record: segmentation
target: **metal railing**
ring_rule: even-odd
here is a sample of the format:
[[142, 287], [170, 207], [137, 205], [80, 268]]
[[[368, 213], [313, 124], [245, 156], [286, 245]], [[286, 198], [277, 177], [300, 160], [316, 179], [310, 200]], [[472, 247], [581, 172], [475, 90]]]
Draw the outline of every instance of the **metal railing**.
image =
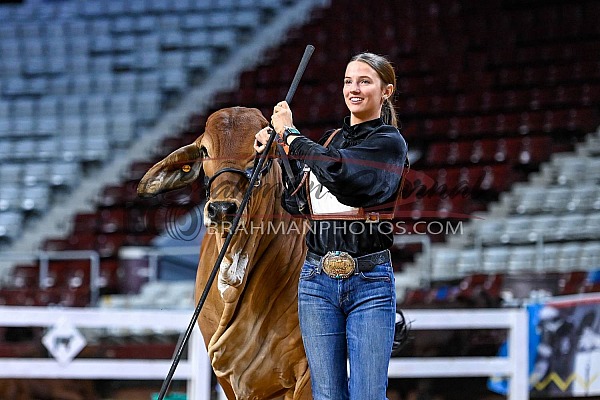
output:
[[49, 264], [50, 260], [89, 260], [90, 276], [90, 304], [93, 305], [97, 304], [99, 292], [101, 286], [100, 281], [100, 257], [97, 251], [90, 250], [72, 250], [68, 251], [46, 251], [24, 252], [0, 252], [0, 261], [4, 262], [33, 261], [37, 260], [39, 265], [39, 288], [46, 288], [52, 285], [49, 284]]
[[[55, 260], [89, 260], [90, 278], [89, 276], [90, 296], [90, 305], [94, 306], [98, 304], [100, 290], [102, 286], [100, 266], [100, 257], [98, 252], [91, 250], [69, 250], [67, 251], [46, 251], [24, 252], [0, 252], [0, 261], [5, 262], [36, 262], [39, 266], [39, 287], [43, 289], [50, 287], [49, 272], [50, 261]], [[139, 246], [141, 247], [126, 247], [122, 249], [120, 256], [129, 251], [133, 250], [137, 258], [142, 259], [147, 258], [147, 275], [150, 281], [155, 281], [158, 277], [158, 271], [159, 259], [164, 256], [187, 255], [196, 255], [200, 252], [198, 246], [184, 246], [160, 248]]]

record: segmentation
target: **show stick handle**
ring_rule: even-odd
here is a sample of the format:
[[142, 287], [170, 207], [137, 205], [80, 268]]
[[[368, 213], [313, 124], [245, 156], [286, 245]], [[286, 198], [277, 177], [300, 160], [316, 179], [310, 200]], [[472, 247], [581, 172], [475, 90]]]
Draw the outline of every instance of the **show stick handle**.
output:
[[294, 95], [306, 68], [311, 57], [315, 49], [313, 45], [307, 45], [294, 77], [290, 86], [287, 94], [284, 100], [289, 104], [294, 96]]

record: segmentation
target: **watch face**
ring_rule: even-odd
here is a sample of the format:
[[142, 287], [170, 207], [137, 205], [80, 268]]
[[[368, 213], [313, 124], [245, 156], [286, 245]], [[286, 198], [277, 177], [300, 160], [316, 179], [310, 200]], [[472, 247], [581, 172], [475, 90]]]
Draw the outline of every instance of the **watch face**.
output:
[[291, 134], [298, 134], [299, 136], [300, 132], [295, 128], [291, 127], [287, 127], [286, 130]]

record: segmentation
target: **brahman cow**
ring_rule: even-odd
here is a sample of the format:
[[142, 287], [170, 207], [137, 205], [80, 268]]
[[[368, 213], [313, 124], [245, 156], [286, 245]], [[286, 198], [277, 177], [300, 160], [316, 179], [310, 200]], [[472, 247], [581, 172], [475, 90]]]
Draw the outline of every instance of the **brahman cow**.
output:
[[[247, 207], [240, 220], [240, 228], [236, 233], [220, 266], [219, 273], [200, 314], [198, 324], [203, 335], [213, 369], [229, 399], [311, 399], [310, 377], [299, 328], [297, 309], [297, 288], [299, 275], [306, 251], [304, 239], [304, 223], [286, 213], [281, 206], [281, 170], [277, 162], [266, 162], [260, 176], [260, 183], [254, 190]], [[207, 232], [203, 238], [196, 280], [196, 302], [204, 289], [222, 246], [233, 218], [248, 187], [249, 178], [255, 161], [253, 142], [255, 133], [267, 125], [267, 121], [257, 109], [234, 107], [216, 111], [207, 120], [205, 132], [192, 143], [175, 151], [152, 167], [139, 182], [138, 195], [151, 196], [188, 185], [198, 177], [203, 169], [208, 193], [204, 213]]]

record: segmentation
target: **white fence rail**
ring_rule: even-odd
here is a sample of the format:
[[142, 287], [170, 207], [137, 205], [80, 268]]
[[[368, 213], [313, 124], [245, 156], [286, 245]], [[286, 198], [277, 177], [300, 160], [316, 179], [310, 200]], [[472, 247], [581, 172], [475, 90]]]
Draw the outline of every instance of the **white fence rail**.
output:
[[[508, 400], [529, 400], [528, 372], [528, 315], [526, 309], [479, 309], [457, 310], [416, 310], [410, 309], [405, 311], [405, 316], [408, 321], [412, 321], [412, 327], [414, 331], [422, 330], [465, 329], [508, 329], [508, 357], [455, 357], [433, 358], [393, 358], [390, 363], [389, 372], [390, 378], [443, 377], [470, 377], [503, 376], [510, 378]], [[418, 331], [413, 334], [418, 336]]]
[[[509, 357], [399, 358], [392, 358], [389, 369], [389, 378], [503, 376], [510, 378], [508, 400], [525, 400], [529, 398], [528, 377], [528, 326], [527, 311], [523, 309], [463, 310], [411, 310], [405, 311], [405, 316], [410, 321], [415, 335], [421, 330], [464, 329], [508, 329]], [[84, 309], [61, 309], [38, 307], [1, 307], [0, 312], [0, 326], [15, 327], [25, 327], [40, 326], [50, 328], [65, 322], [77, 328], [106, 328], [172, 330], [185, 331], [193, 310], [162, 311], [158, 310], [124, 310], [88, 308]], [[167, 375], [171, 360], [81, 359], [76, 358], [69, 362], [60, 362], [54, 359], [20, 359], [2, 358], [0, 362], [0, 378], [39, 378], [143, 380], [162, 380]], [[210, 400], [211, 373], [207, 355], [198, 330], [195, 330], [190, 340], [187, 359], [180, 362], [174, 376], [174, 380], [187, 380], [188, 400]]]
[[[71, 326], [75, 328], [142, 329], [152, 329], [158, 331], [185, 331], [193, 312], [189, 310], [126, 310], [82, 308], [16, 307], [0, 307], [0, 326], [13, 327], [43, 327], [52, 328], [59, 324]], [[52, 358], [28, 359], [0, 358], [0, 378], [24, 378], [29, 379], [60, 378], [69, 379], [162, 380], [166, 377], [171, 365], [171, 360], [159, 359], [74, 359], [69, 362], [62, 362]], [[211, 373], [205, 348], [197, 328], [189, 339], [187, 360], [181, 360], [174, 376], [174, 380], [187, 380], [187, 397], [191, 400], [210, 400], [211, 386]]]

